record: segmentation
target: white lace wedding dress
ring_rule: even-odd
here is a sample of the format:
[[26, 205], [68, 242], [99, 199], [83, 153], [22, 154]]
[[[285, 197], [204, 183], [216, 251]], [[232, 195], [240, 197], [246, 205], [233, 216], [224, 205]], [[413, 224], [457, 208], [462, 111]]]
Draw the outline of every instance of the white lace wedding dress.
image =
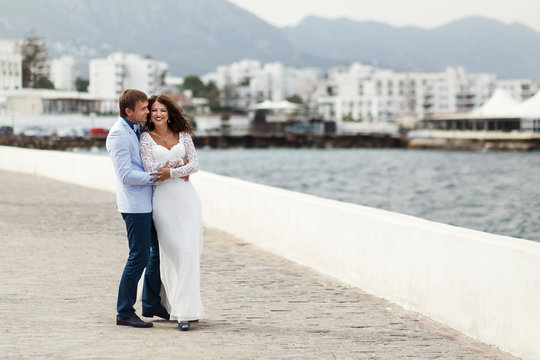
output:
[[153, 218], [158, 237], [160, 253], [160, 267], [162, 286], [161, 292], [163, 305], [171, 315], [171, 320], [193, 320], [200, 319], [203, 315], [203, 308], [200, 293], [200, 269], [199, 258], [202, 248], [202, 238], [201, 207], [200, 200], [191, 181], [187, 182], [180, 178], [198, 171], [198, 160], [193, 142], [189, 134], [180, 132], [179, 143], [170, 149], [156, 144], [148, 132], [143, 132], [140, 139], [141, 152], [144, 168], [148, 171], [158, 171], [168, 160], [171, 164], [185, 156], [188, 160], [188, 164], [171, 170], [171, 179], [159, 182], [155, 189], [153, 197]]

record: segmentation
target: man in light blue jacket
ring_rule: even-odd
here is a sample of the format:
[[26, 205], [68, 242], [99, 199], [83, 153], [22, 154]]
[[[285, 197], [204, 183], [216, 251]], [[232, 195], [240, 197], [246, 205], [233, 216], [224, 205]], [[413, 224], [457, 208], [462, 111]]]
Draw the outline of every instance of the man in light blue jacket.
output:
[[138, 283], [146, 267], [143, 290], [142, 304], [143, 316], [149, 317], [156, 316], [168, 319], [169, 315], [160, 303], [160, 293], [161, 282], [159, 270], [159, 251], [156, 232], [152, 220], [152, 186], [155, 182], [169, 178], [170, 169], [166, 167], [155, 173], [146, 172], [143, 167], [139, 146], [139, 125], [144, 123], [149, 112], [147, 96], [143, 92], [132, 89], [126, 89], [119, 98], [120, 118], [109, 131], [106, 142], [106, 148], [111, 158], [117, 177], [117, 208], [125, 221], [129, 245], [129, 256], [125, 266], [119, 286], [116, 323], [122, 325], [137, 327], [152, 327], [153, 323], [142, 321], [135, 313], [134, 305], [136, 301]]

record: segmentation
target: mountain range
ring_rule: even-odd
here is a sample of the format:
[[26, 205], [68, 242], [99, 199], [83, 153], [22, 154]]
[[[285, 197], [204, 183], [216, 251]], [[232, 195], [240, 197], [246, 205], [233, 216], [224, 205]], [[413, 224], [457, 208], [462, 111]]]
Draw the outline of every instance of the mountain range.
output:
[[526, 26], [517, 23], [508, 25], [495, 20], [479, 17], [469, 17], [432, 29], [423, 29], [415, 27], [396, 27], [381, 23], [364, 21], [358, 22], [347, 19], [332, 20], [316, 17], [308, 17], [295, 27], [287, 27], [282, 30], [289, 40], [301, 50], [315, 55], [326, 56], [348, 62], [355, 61], [400, 70], [439, 71], [450, 65], [462, 65], [470, 72], [495, 72], [500, 78], [527, 78], [540, 79], [540, 33]]
[[527, 26], [516, 24], [507, 25], [495, 20], [476, 17], [462, 19], [434, 29], [423, 29], [415, 27], [396, 27], [381, 23], [343, 19], [332, 20], [310, 16], [294, 27], [278, 28], [225, 0], [159, 0], [152, 2], [140, 0], [27, 0], [0, 2], [0, 38], [23, 38], [32, 32], [43, 38], [52, 57], [68, 54], [75, 57], [77, 70], [83, 74], [88, 73], [88, 59], [105, 56], [115, 51], [139, 54], [168, 62], [171, 75], [203, 74], [215, 70], [218, 65], [225, 65], [244, 58], [258, 59], [263, 62], [280, 61], [287, 65], [299, 67], [314, 66], [323, 67], [355, 61], [398, 70], [439, 71], [450, 65], [460, 65], [470, 72], [494, 72], [501, 78], [531, 78], [540, 81], [540, 34]]

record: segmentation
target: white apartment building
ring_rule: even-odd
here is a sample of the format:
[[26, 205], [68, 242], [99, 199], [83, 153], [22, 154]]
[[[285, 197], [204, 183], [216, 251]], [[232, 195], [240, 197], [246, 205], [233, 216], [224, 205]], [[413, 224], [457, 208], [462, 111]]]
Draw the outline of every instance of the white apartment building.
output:
[[320, 85], [317, 95], [317, 102], [320, 114], [323, 119], [332, 121], [359, 122], [391, 121], [404, 105], [404, 98], [399, 93], [398, 87], [402, 87], [404, 78], [402, 74], [398, 74], [388, 70], [382, 71], [370, 66], [366, 66], [359, 64], [354, 64], [349, 67], [340, 66], [331, 68], [328, 72], [328, 78], [326, 82]]
[[497, 80], [497, 88], [500, 88], [506, 91], [515, 99], [519, 101], [523, 101], [535, 95], [540, 88], [539, 84], [535, 83], [530, 79], [503, 79], [501, 80]]
[[227, 106], [244, 109], [249, 107], [252, 104], [263, 100], [268, 97], [268, 92], [265, 93], [262, 87], [263, 79], [262, 75], [261, 64], [258, 60], [245, 59], [228, 65], [219, 66], [216, 71], [202, 76], [201, 79], [204, 83], [214, 82], [220, 91], [220, 102], [222, 106]]
[[280, 101], [293, 95], [298, 95], [306, 102], [310, 100], [317, 87], [318, 82], [322, 79], [322, 71], [315, 69], [298, 69], [286, 67], [278, 62], [261, 65], [260, 61], [256, 60], [245, 59], [227, 66], [219, 66], [216, 72], [201, 76], [202, 82], [214, 81], [220, 90], [220, 100], [222, 105], [240, 109], [249, 109], [252, 105], [265, 100]]
[[22, 88], [22, 57], [18, 48], [18, 41], [14, 40], [0, 38], [0, 91], [5, 90], [19, 89]]
[[125, 54], [121, 52], [116, 52], [103, 59], [96, 59], [90, 60], [89, 69], [89, 92], [94, 96], [100, 98], [117, 100], [123, 90], [129, 88], [136, 88], [150, 95], [159, 93], [165, 81], [165, 76], [168, 66], [166, 62], [143, 58], [135, 54]]
[[354, 63], [349, 66], [340, 66], [329, 68], [325, 75], [318, 69], [297, 69], [285, 67], [280, 63], [267, 63], [263, 67], [259, 61], [246, 59], [227, 66], [220, 66], [215, 73], [208, 74], [202, 77], [203, 82], [214, 81], [221, 91], [221, 104], [241, 109], [248, 109], [253, 105], [264, 100], [279, 101], [293, 95], [299, 95], [310, 107], [312, 112], [310, 116], [336, 122], [338, 131], [395, 131], [399, 126], [412, 127], [420, 120], [430, 115], [468, 112], [482, 105], [498, 87], [508, 90], [517, 100], [527, 99], [538, 91], [539, 85], [528, 79], [506, 80], [497, 80], [496, 75], [492, 73], [468, 73], [460, 66], [448, 67], [442, 72], [400, 72]]
[[257, 60], [245, 59], [228, 65], [218, 66], [216, 73], [209, 74], [203, 77], [206, 79], [207, 77], [215, 82], [217, 86], [221, 89], [229, 85], [235, 85], [240, 84], [258, 76], [261, 71], [261, 63]]
[[75, 89], [75, 82], [73, 68], [74, 70], [74, 58], [71, 56], [61, 56], [60, 58], [52, 59], [50, 61], [50, 75], [49, 79], [52, 81], [55, 86], [55, 89], [59, 90], [63, 90], [70, 91]]
[[335, 121], [338, 129], [345, 131], [350, 130], [383, 128], [389, 124], [411, 126], [417, 121], [431, 114], [463, 112], [469, 111], [483, 104], [495, 90], [496, 84], [495, 74], [467, 74], [462, 67], [449, 67], [443, 72], [406, 72], [400, 73], [355, 63], [347, 67], [334, 67], [329, 70], [327, 81], [320, 84], [317, 93], [318, 116], [328, 121]]

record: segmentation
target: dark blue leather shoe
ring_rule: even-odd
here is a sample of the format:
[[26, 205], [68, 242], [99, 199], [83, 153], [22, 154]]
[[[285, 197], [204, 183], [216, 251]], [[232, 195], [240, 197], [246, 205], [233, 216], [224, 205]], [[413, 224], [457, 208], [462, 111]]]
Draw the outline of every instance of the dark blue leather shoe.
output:
[[149, 309], [143, 310], [142, 315], [144, 317], [148, 317], [150, 318], [156, 316], [166, 320], [170, 320], [170, 315], [162, 305], [161, 307], [152, 309]]
[[136, 315], [134, 315], [134, 316], [126, 320], [118, 319], [117, 317], [116, 322], [116, 324], [119, 325], [126, 326], [130, 326], [138, 328], [148, 328], [153, 326], [153, 323], [149, 322], [145, 322], [142, 320]]

